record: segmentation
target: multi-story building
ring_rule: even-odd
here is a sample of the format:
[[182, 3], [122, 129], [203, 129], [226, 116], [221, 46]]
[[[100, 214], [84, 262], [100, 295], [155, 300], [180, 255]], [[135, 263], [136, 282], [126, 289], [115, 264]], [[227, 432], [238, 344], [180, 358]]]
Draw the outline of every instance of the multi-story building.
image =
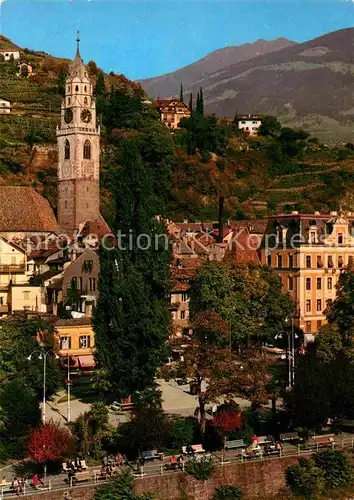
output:
[[252, 135], [254, 135], [253, 136], [258, 134], [258, 130], [262, 123], [262, 115], [246, 114], [244, 115], [236, 116], [235, 119], [238, 125], [238, 128], [247, 134]]
[[71, 372], [86, 373], [92, 371], [95, 365], [94, 356], [95, 341], [91, 318], [84, 317], [79, 319], [60, 319], [55, 322], [56, 342], [56, 348], [60, 357], [60, 362], [63, 368], [67, 368], [69, 362]]
[[175, 98], [171, 99], [157, 99], [155, 102], [155, 106], [158, 110], [160, 114], [161, 120], [168, 128], [177, 129], [179, 123], [182, 118], [188, 118], [192, 115], [187, 105]]
[[295, 303], [295, 313], [294, 318], [295, 324], [307, 333], [315, 334], [326, 320], [325, 312], [328, 303], [336, 298], [336, 286], [340, 273], [348, 266], [353, 265], [354, 255], [354, 215], [350, 212], [345, 215], [332, 212], [328, 215], [317, 212], [309, 215], [303, 215], [293, 211], [291, 214], [269, 217], [267, 226], [263, 239], [261, 251], [261, 261], [276, 271], [282, 279], [283, 289], [290, 294]]

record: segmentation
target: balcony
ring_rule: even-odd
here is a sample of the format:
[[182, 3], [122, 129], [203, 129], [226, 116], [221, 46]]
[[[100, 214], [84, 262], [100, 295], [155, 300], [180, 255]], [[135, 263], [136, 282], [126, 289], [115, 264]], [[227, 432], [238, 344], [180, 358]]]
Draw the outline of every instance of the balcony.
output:
[[7, 273], [5, 274], [12, 273], [24, 273], [26, 269], [26, 267], [24, 263], [22, 264], [0, 264], [0, 273]]

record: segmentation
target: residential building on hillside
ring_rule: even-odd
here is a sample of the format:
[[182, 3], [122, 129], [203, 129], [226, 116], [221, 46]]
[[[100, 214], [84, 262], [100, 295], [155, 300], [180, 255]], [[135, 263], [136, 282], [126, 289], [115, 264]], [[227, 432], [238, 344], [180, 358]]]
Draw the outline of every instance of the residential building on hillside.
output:
[[15, 60], [17, 60], [20, 58], [20, 54], [19, 49], [13, 48], [6, 48], [0, 50], [0, 56], [2, 56], [3, 57], [5, 61], [9, 61], [11, 58]]
[[154, 104], [160, 114], [161, 121], [169, 128], [173, 129], [177, 129], [180, 121], [183, 118], [188, 118], [192, 115], [187, 105], [175, 98], [172, 99], [157, 99]]
[[17, 310], [22, 310], [44, 312], [46, 307], [42, 304], [41, 287], [32, 285], [29, 280], [30, 274], [27, 270], [27, 257], [26, 252], [21, 246], [14, 243], [0, 235], [0, 316], [6, 316]]
[[3, 98], [0, 98], [0, 114], [10, 114], [11, 112], [12, 107], [11, 106], [11, 102]]
[[257, 135], [262, 122], [262, 117], [261, 115], [251, 114], [246, 114], [244, 115], [239, 115], [235, 117], [235, 120], [238, 124], [238, 128], [244, 132], [250, 135]]
[[267, 265], [278, 273], [282, 280], [283, 288], [293, 298], [295, 305], [295, 324], [309, 334], [315, 334], [326, 321], [325, 312], [328, 303], [336, 298], [336, 284], [341, 273], [348, 266], [352, 266], [354, 261], [354, 215], [350, 212], [345, 215], [341, 213], [333, 212], [326, 214], [315, 213], [304, 215], [295, 211], [290, 214], [270, 217], [267, 226], [262, 243], [261, 254], [262, 264]]

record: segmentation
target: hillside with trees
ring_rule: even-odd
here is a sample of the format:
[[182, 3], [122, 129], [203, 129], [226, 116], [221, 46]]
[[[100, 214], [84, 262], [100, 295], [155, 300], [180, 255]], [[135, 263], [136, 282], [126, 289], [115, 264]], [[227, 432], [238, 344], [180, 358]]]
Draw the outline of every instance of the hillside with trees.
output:
[[[182, 91], [182, 97], [195, 109], [190, 120], [182, 120], [180, 129], [171, 133], [164, 129], [164, 136], [173, 138], [173, 160], [167, 192], [167, 215], [176, 220], [212, 220], [218, 218], [218, 201], [220, 196], [225, 197], [225, 218], [263, 218], [270, 214], [295, 210], [311, 212], [315, 210], [326, 211], [342, 208], [350, 210], [353, 204], [352, 195], [354, 183], [354, 147], [351, 142], [330, 148], [308, 133], [284, 127], [275, 119], [267, 118], [258, 138], [245, 137], [238, 129], [235, 121], [220, 120], [216, 116], [204, 114], [204, 89], [198, 89], [199, 97]], [[69, 61], [51, 56], [43, 52], [20, 49], [21, 59], [33, 67], [33, 75], [18, 75], [18, 63], [0, 61], [0, 95], [13, 103], [13, 114], [1, 116], [0, 145], [0, 184], [31, 185], [40, 191], [56, 209], [57, 172], [56, 127], [60, 118], [60, 104]], [[101, 130], [101, 212], [109, 223], [113, 222], [115, 206], [112, 202], [112, 165], [118, 165], [117, 152], [125, 139], [134, 137], [145, 123], [153, 124], [153, 130], [161, 130], [158, 114], [139, 85], [126, 79], [123, 75], [106, 74], [91, 60], [87, 65], [94, 87]], [[155, 139], [163, 148], [164, 141], [158, 132]], [[0, 42], [7, 45], [12, 43], [1, 37]]]

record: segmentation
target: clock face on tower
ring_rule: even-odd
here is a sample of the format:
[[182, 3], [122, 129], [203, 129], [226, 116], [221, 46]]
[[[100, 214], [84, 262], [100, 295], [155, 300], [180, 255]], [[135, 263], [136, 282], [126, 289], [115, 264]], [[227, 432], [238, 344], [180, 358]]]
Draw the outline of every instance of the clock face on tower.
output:
[[73, 119], [73, 113], [71, 109], [69, 107], [67, 110], [66, 108], [64, 115], [64, 119], [66, 123], [71, 123]]
[[89, 123], [91, 120], [91, 112], [87, 109], [83, 109], [81, 113], [81, 120], [86, 123]]

